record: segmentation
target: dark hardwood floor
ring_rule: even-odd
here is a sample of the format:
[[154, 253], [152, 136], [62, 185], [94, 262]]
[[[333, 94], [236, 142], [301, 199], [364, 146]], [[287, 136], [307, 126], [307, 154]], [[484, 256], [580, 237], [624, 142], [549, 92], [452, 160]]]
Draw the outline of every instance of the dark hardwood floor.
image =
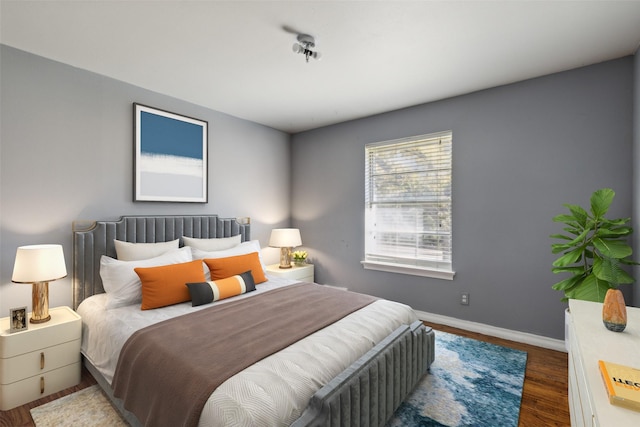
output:
[[[567, 386], [568, 382], [568, 359], [566, 353], [515, 342], [436, 324], [428, 323], [435, 329], [516, 349], [526, 351], [528, 355], [519, 422], [519, 427], [535, 427], [570, 426]], [[9, 427], [34, 426], [30, 413], [30, 409], [92, 385], [96, 383], [92, 376], [83, 367], [81, 383], [76, 386], [8, 411], [0, 411], [0, 427]]]

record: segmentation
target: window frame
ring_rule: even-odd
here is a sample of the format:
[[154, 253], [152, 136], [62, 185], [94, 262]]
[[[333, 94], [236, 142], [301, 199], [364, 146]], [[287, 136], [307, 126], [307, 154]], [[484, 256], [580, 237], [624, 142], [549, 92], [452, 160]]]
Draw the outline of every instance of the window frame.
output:
[[[363, 268], [373, 270], [412, 275], [448, 280], [453, 280], [455, 273], [453, 269], [453, 240], [452, 209], [452, 163], [453, 131], [446, 131], [366, 144], [365, 149], [365, 191], [364, 258], [361, 262]], [[368, 191], [372, 191], [373, 179], [371, 169], [367, 169], [371, 158], [370, 150], [383, 147], [401, 146], [416, 142], [428, 144], [431, 140], [447, 139], [451, 147], [448, 156], [448, 172], [446, 179], [448, 179], [448, 215], [446, 219], [451, 224], [450, 229], [446, 234], [449, 239], [448, 252], [449, 260], [445, 262], [433, 262], [433, 265], [415, 265], [399, 262], [393, 262], [394, 254], [379, 254], [380, 258], [388, 257], [390, 261], [375, 259], [375, 254], [368, 254], [368, 242], [370, 231], [368, 220], [368, 211], [372, 203]], [[405, 204], [420, 203], [427, 205], [433, 202], [423, 192], [421, 200], [405, 202]], [[395, 258], [399, 261], [403, 258], [415, 260], [416, 264], [421, 262], [430, 263], [424, 259], [416, 257], [403, 257], [396, 254]], [[426, 230], [414, 229], [411, 233], [420, 233]], [[412, 174], [420, 170], [413, 168]], [[439, 183], [443, 180], [438, 179], [433, 181]], [[378, 201], [378, 206], [384, 203]], [[402, 175], [401, 171], [396, 175]]]

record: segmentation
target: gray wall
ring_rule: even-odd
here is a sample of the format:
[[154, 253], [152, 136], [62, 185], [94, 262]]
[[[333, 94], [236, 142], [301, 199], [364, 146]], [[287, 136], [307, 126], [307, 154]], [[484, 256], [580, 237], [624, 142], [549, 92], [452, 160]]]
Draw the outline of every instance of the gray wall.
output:
[[[115, 219], [122, 215], [165, 214], [198, 214], [215, 213], [225, 217], [248, 216], [252, 218], [252, 235], [266, 247], [272, 226], [289, 226], [289, 192], [281, 190], [289, 186], [290, 136], [285, 133], [72, 67], [0, 45], [0, 120], [0, 317], [8, 315], [8, 308], [31, 304], [31, 286], [10, 283], [16, 248], [22, 245], [45, 243], [63, 243], [69, 273], [71, 264], [71, 225], [74, 220]], [[133, 101], [209, 121], [209, 204], [155, 203], [132, 202], [133, 155]], [[70, 277], [51, 283], [51, 306], [71, 305]]]
[[[598, 188], [611, 187], [618, 193], [610, 215], [630, 217], [632, 205], [632, 113], [633, 57], [600, 64], [294, 135], [292, 139], [292, 223], [301, 229], [302, 237], [316, 266], [316, 280], [321, 283], [345, 285], [351, 289], [407, 303], [419, 310], [559, 339], [563, 338], [565, 303], [560, 302], [561, 294], [551, 289], [551, 285], [561, 279], [550, 272], [554, 256], [551, 252], [549, 235], [561, 231], [550, 219], [564, 210], [562, 203], [588, 204], [590, 194]], [[435, 132], [453, 130], [453, 262], [456, 278], [450, 281], [366, 270], [359, 264], [363, 257], [364, 179], [364, 147], [366, 143]], [[459, 305], [460, 292], [470, 292], [470, 306]]]
[[[631, 57], [294, 135], [292, 139], [282, 132], [0, 45], [0, 315], [12, 307], [30, 304], [30, 287], [10, 282], [16, 246], [40, 243], [63, 243], [70, 270], [71, 222], [78, 219], [114, 219], [123, 214], [188, 214], [217, 213], [224, 216], [252, 216], [253, 234], [265, 248], [272, 227], [288, 225], [290, 212], [314, 261], [319, 282], [346, 285], [352, 289], [408, 303], [420, 310], [561, 339], [564, 303], [550, 285], [560, 279], [549, 272], [553, 257], [548, 235], [559, 230], [550, 220], [566, 202], [586, 204], [593, 189], [610, 186], [618, 193], [611, 215], [629, 216], [632, 206], [632, 184], [640, 181], [633, 177], [632, 154], [640, 161], [640, 59]], [[454, 130], [454, 264], [456, 279], [447, 281], [365, 270], [359, 265], [363, 254], [364, 152], [365, 143], [446, 130]], [[132, 203], [132, 102], [138, 102], [209, 121], [210, 137], [210, 203], [204, 204]], [[70, 278], [51, 284], [51, 306], [71, 303]], [[471, 293], [471, 306], [465, 307], [458, 303], [459, 292]], [[640, 292], [636, 284], [635, 305], [640, 305]], [[636, 205], [634, 216], [636, 229], [640, 210]]]

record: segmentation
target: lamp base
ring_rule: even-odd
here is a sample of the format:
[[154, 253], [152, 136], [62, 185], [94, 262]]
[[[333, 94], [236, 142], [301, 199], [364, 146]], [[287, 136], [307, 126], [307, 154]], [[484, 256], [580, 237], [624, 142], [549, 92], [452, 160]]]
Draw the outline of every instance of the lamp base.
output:
[[52, 318], [49, 314], [49, 309], [48, 282], [34, 282], [32, 289], [32, 315], [29, 322], [34, 324], [47, 322]]
[[280, 263], [279, 268], [282, 269], [287, 269], [292, 268], [291, 263], [291, 248], [287, 247], [282, 247], [280, 253]]

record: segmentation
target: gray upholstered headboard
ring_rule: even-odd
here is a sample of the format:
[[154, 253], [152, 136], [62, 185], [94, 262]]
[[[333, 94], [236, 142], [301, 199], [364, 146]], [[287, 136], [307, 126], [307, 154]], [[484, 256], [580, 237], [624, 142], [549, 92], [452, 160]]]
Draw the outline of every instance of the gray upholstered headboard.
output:
[[124, 216], [115, 221], [73, 222], [73, 276], [72, 280], [73, 290], [73, 302], [74, 310], [86, 298], [92, 295], [105, 292], [100, 277], [100, 259], [102, 255], [116, 257], [114, 239], [136, 243], [146, 243], [163, 242], [177, 239], [183, 236], [198, 238], [213, 238], [230, 237], [240, 234], [242, 242], [250, 240], [250, 222], [248, 218], [239, 219], [233, 218], [220, 218], [216, 215], [207, 215], [203, 216]]

